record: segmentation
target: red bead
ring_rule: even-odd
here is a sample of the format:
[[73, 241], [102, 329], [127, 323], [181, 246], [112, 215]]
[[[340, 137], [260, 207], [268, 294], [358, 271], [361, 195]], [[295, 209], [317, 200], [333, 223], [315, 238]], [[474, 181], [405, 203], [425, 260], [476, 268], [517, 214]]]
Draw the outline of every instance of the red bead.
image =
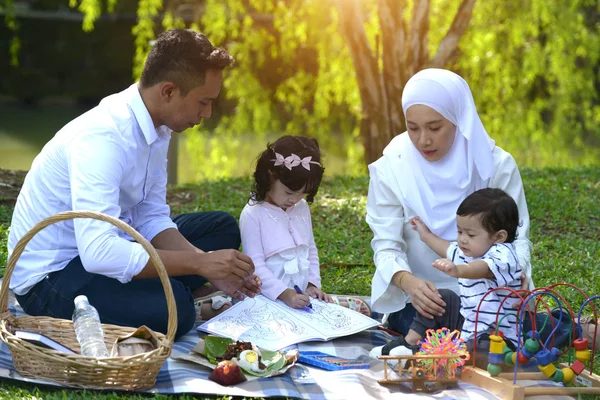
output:
[[585, 369], [585, 364], [578, 360], [576, 360], [570, 367], [576, 375], [580, 375], [582, 371], [586, 370]]
[[523, 354], [521, 350], [518, 354], [518, 363], [521, 364], [526, 364], [530, 359]]
[[504, 337], [505, 337], [503, 332], [499, 330], [497, 331], [497, 335], [504, 339]]
[[575, 339], [573, 343], [575, 350], [587, 350], [588, 348], [588, 339], [586, 338], [582, 338], [584, 339]]

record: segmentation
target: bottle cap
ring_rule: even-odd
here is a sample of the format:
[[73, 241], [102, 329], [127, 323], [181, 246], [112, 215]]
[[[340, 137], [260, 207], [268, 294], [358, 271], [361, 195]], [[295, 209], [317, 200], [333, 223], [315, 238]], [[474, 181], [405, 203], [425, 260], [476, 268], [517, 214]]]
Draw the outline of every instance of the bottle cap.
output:
[[75, 306], [76, 308], [85, 306], [85, 305], [89, 304], [89, 300], [88, 300], [87, 296], [83, 295], [78, 295], [74, 300]]

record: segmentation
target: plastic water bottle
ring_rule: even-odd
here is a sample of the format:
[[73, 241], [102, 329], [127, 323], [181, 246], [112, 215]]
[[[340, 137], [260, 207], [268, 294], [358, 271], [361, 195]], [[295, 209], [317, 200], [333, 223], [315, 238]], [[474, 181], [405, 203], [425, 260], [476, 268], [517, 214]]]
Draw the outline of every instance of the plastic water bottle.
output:
[[77, 338], [81, 348], [81, 354], [86, 356], [97, 357], [108, 357], [109, 355], [104, 341], [104, 337], [98, 313], [96, 309], [91, 305], [85, 295], [80, 295], [75, 298], [75, 309], [73, 315], [73, 323]]

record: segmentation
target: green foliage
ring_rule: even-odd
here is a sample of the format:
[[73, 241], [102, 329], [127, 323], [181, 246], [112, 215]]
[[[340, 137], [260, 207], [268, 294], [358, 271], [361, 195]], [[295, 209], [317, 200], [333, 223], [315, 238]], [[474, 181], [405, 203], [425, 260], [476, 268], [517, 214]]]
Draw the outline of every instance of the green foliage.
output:
[[[347, 159], [345, 173], [353, 175], [365, 173], [358, 133], [361, 104], [352, 61], [339, 29], [338, 15], [331, 1], [288, 0], [276, 2], [261, 0], [208, 0], [203, 3], [203, 12], [199, 27], [218, 45], [226, 46], [236, 59], [236, 66], [224, 76], [224, 94], [227, 104], [235, 105], [235, 112], [221, 116], [218, 125], [199, 128], [190, 133], [191, 145], [217, 163], [195, 175], [202, 177], [229, 176], [229, 154], [250, 150], [239, 143], [240, 136], [254, 133], [258, 142], [283, 133], [312, 135], [319, 138], [325, 146], [334, 149], [334, 156]], [[521, 1], [497, 1], [477, 2], [467, 35], [462, 38], [459, 57], [453, 67], [469, 81], [486, 127], [499, 144], [514, 154], [520, 164], [540, 166], [598, 164], [600, 136], [596, 127], [600, 119], [598, 94], [600, 64], [599, 5], [592, 0]], [[139, 21], [133, 32], [136, 37], [135, 77], [139, 76], [141, 66], [154, 36], [155, 18], [163, 6], [162, 0], [141, 0], [138, 9]], [[460, 4], [460, 0], [432, 0], [427, 44], [432, 55], [445, 35]], [[376, 47], [380, 35], [377, 19], [377, 1], [361, 1], [366, 30], [371, 46]], [[183, 25], [168, 11], [162, 21], [163, 28]], [[215, 138], [209, 132], [232, 143], [232, 148], [214, 150]], [[404, 15], [406, 22], [411, 18], [412, 2], [408, 2]], [[166, 2], [166, 8], [177, 4]]]
[[558, 0], [550, 2], [544, 0], [522, 1], [493, 1], [479, 2], [475, 8], [469, 31], [461, 42], [461, 54], [456, 66], [469, 81], [484, 123], [489, 133], [507, 150], [518, 156], [518, 163], [535, 166], [578, 165], [598, 164], [600, 137], [598, 128], [600, 109], [598, 90], [600, 86], [600, 16], [600, 3], [588, 0]]

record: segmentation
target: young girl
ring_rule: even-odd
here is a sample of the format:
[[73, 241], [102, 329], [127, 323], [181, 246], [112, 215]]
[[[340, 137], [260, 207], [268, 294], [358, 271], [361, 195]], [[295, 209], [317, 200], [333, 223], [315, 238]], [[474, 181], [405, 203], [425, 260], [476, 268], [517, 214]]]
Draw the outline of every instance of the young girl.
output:
[[[309, 138], [296, 136], [283, 136], [261, 153], [256, 165], [254, 189], [247, 204], [241, 213], [240, 224], [243, 252], [252, 258], [255, 265], [255, 273], [262, 281], [261, 293], [272, 300], [279, 299], [292, 308], [304, 308], [310, 304], [309, 295], [331, 303], [332, 298], [321, 290], [321, 285], [318, 254], [313, 235], [310, 211], [308, 204], [313, 202], [321, 182], [324, 170], [321, 164], [321, 155], [317, 140]], [[302, 293], [294, 289], [298, 287]]]
[[[519, 221], [518, 209], [514, 200], [501, 189], [487, 188], [476, 191], [467, 197], [458, 207], [456, 220], [459, 240], [452, 242], [442, 239], [431, 232], [418, 216], [409, 219], [413, 229], [418, 232], [422, 241], [426, 244], [442, 258], [433, 262], [433, 267], [458, 280], [460, 287], [460, 304], [454, 292], [444, 289], [439, 289], [446, 306], [446, 311], [443, 315], [430, 319], [418, 313], [412, 323], [406, 337], [395, 343], [390, 343], [391, 347], [402, 345], [407, 347], [416, 345], [423, 337], [427, 329], [435, 329], [443, 327], [461, 330], [461, 336], [470, 347], [474, 334], [477, 309], [484, 295], [492, 288], [507, 287], [516, 291], [520, 289], [522, 272], [513, 243], [516, 238]], [[495, 332], [497, 312], [500, 323], [498, 329], [502, 331], [507, 342], [517, 343], [515, 309], [519, 297], [508, 297], [499, 310], [500, 302], [509, 295], [508, 291], [496, 291], [487, 295], [482, 303], [477, 316], [477, 336]], [[512, 314], [503, 319], [505, 314]], [[457, 312], [460, 307], [460, 316]]]
[[270, 145], [259, 155], [256, 167], [254, 189], [240, 217], [240, 227], [243, 251], [254, 261], [256, 275], [262, 280], [261, 292], [272, 300], [279, 299], [290, 307], [300, 309], [310, 305], [310, 297], [347, 306], [363, 313], [370, 314], [367, 304], [357, 299], [347, 299], [339, 302], [321, 290], [321, 283], [318, 254], [313, 234], [309, 204], [313, 202], [319, 188], [324, 173], [319, 146], [315, 139], [298, 136], [283, 136]]

